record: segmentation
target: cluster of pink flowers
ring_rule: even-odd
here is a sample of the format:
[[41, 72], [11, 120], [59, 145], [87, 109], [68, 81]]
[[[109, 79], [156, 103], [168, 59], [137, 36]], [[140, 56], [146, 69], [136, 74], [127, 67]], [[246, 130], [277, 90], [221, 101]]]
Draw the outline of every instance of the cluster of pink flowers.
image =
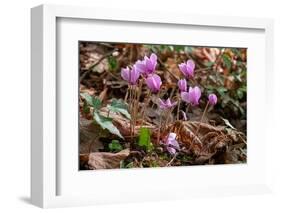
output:
[[141, 75], [144, 77], [148, 88], [149, 88], [152, 93], [156, 93], [160, 91], [160, 88], [162, 84], [162, 81], [159, 75], [155, 74], [155, 72], [157, 64], [157, 58], [156, 54], [152, 53], [149, 58], [146, 55], [143, 60], [139, 60], [133, 65], [131, 69], [127, 68], [122, 68], [121, 73], [121, 77], [130, 84], [132, 85], [136, 85]]
[[[149, 57], [145, 56], [143, 60], [138, 60], [131, 68], [127, 67], [121, 69], [121, 77], [131, 85], [137, 85], [138, 81], [141, 76], [145, 79], [146, 84], [150, 91], [155, 94], [159, 92], [161, 87], [162, 83], [161, 77], [155, 73], [156, 68], [157, 64], [157, 55], [153, 53]], [[184, 78], [179, 80], [177, 84], [179, 89], [180, 97], [179, 102], [172, 102], [169, 97], [166, 101], [159, 98], [159, 108], [163, 110], [168, 110], [172, 111], [173, 107], [179, 104], [178, 112], [180, 107], [180, 100], [184, 101], [192, 106], [198, 106], [200, 101], [201, 95], [201, 89], [197, 86], [192, 87], [188, 85], [188, 80], [194, 78], [195, 63], [191, 60], [189, 60], [184, 63], [179, 64], [178, 66]], [[160, 143], [164, 144], [168, 152], [173, 155], [180, 149], [178, 142], [176, 139], [177, 136], [176, 133], [169, 133], [165, 140]], [[213, 105], [217, 104], [217, 96], [214, 94], [210, 94], [208, 97], [208, 104]], [[181, 110], [183, 114], [184, 120], [186, 120], [186, 114]], [[159, 126], [159, 134], [161, 128]]]
[[[194, 76], [195, 63], [191, 60], [189, 60], [185, 63], [181, 63], [179, 66], [180, 71], [182, 72], [185, 77], [185, 78], [178, 81], [178, 86], [181, 93], [181, 99], [185, 102], [191, 104], [192, 106], [196, 106], [199, 105], [199, 101], [201, 96], [201, 91], [199, 87], [198, 86], [192, 87], [194, 88], [190, 87], [189, 88], [187, 93], [187, 87], [188, 87], [186, 79], [193, 78]], [[209, 104], [214, 105], [217, 103], [217, 98], [215, 94], [210, 94], [209, 97]]]

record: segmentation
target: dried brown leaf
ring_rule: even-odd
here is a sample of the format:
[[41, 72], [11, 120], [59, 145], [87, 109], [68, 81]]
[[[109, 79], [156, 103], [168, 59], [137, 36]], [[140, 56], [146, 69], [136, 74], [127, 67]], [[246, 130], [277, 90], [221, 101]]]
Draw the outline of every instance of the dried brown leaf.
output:
[[80, 153], [81, 154], [99, 151], [99, 149], [103, 149], [104, 148], [103, 144], [99, 141], [99, 138], [102, 136], [106, 136], [104, 135], [108, 133], [107, 132], [102, 130], [99, 126], [95, 125], [94, 125], [92, 120], [88, 120], [83, 118], [80, 118], [80, 143], [79, 147]]
[[97, 152], [91, 153], [89, 154], [88, 165], [90, 169], [108, 169], [119, 168], [120, 166], [120, 162], [125, 159], [127, 158], [130, 153], [129, 149], [125, 149], [117, 153], [101, 152]]
[[178, 141], [185, 147], [191, 151], [196, 157], [195, 163], [202, 164], [207, 161], [210, 160], [214, 161], [214, 163], [234, 163], [238, 162], [238, 159], [243, 155], [242, 148], [246, 148], [246, 143], [244, 134], [238, 131], [221, 126], [213, 126], [209, 124], [192, 121], [178, 121], [171, 125], [169, 129], [174, 132], [178, 135]]

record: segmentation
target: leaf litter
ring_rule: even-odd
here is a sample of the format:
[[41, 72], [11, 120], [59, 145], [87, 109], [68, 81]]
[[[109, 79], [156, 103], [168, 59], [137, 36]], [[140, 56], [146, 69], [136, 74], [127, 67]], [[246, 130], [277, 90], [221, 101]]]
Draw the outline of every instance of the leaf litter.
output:
[[[239, 50], [211, 48], [194, 48], [186, 49], [179, 47], [177, 51], [164, 47], [151, 48], [147, 45], [103, 44], [85, 42], [80, 44], [80, 60], [81, 66], [80, 75], [84, 74], [88, 68], [99, 62], [102, 66], [97, 66], [82, 79], [80, 86], [80, 169], [99, 169], [155, 167], [243, 163], [247, 162], [246, 113], [246, 89], [241, 89], [236, 93], [228, 89], [239, 88], [245, 88], [245, 80], [242, 67], [245, 67], [245, 53], [243, 49]], [[193, 80], [189, 82], [192, 86], [196, 83], [202, 88], [203, 93], [215, 92], [219, 97], [219, 105], [212, 111], [207, 109], [207, 116], [200, 122], [203, 111], [200, 107], [188, 107], [182, 103], [180, 108], [181, 112], [180, 120], [176, 120], [176, 108], [169, 113], [161, 113], [157, 106], [159, 98], [172, 97], [176, 94], [177, 81], [182, 77], [177, 65], [184, 58], [192, 58], [198, 67], [197, 73]], [[139, 102], [127, 103], [124, 98], [129, 91], [120, 76], [120, 69], [133, 61], [137, 60], [139, 56], [149, 55], [153, 51], [159, 55], [159, 63], [155, 72], [165, 79], [158, 96], [152, 95], [147, 105], [146, 101], [149, 94], [144, 87], [139, 87], [140, 95], [132, 94]], [[162, 143], [171, 132], [175, 133], [179, 148], [175, 155], [171, 155]], [[235, 69], [240, 70], [239, 83], [228, 76]], [[166, 128], [162, 129], [159, 137], [159, 125], [167, 116], [168, 120]], [[140, 107], [140, 111], [133, 115], [129, 104]], [[241, 67], [234, 67], [234, 62], [241, 60]], [[201, 107], [207, 101], [202, 98], [199, 103]], [[147, 113], [141, 114], [143, 108], [146, 108]], [[184, 113], [188, 120], [183, 120]], [[238, 56], [232, 52], [239, 51]], [[207, 119], [212, 116], [212, 120]]]

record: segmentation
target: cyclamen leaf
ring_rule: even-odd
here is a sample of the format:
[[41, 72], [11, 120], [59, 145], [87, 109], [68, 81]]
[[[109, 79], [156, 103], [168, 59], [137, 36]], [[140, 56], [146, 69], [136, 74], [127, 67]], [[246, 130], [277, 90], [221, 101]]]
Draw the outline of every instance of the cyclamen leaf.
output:
[[121, 151], [123, 148], [121, 144], [120, 144], [118, 140], [112, 140], [112, 141], [109, 145], [109, 149], [112, 151]]
[[107, 106], [110, 111], [114, 112], [118, 112], [122, 114], [129, 119], [131, 119], [131, 117], [127, 109], [127, 105], [122, 101], [121, 100], [113, 99], [111, 104]]
[[85, 99], [88, 105], [92, 106], [96, 109], [99, 109], [101, 106], [101, 100], [96, 97], [94, 97], [90, 95], [87, 93], [81, 93], [80, 95]]
[[111, 56], [108, 58], [108, 62], [111, 70], [115, 70], [117, 67], [118, 63], [115, 57]]
[[224, 64], [227, 68], [229, 70], [230, 70], [232, 65], [232, 61], [230, 57], [226, 54], [223, 54], [222, 57]]
[[96, 122], [104, 129], [106, 129], [111, 133], [118, 136], [123, 139], [124, 139], [120, 132], [117, 128], [117, 127], [113, 125], [112, 120], [113, 119], [103, 116], [96, 112], [95, 111], [93, 117]]
[[138, 143], [139, 146], [146, 147], [144, 148], [148, 151], [151, 151], [153, 147], [153, 144], [151, 143], [150, 134], [150, 130], [147, 128], [142, 127], [140, 130], [140, 133]]

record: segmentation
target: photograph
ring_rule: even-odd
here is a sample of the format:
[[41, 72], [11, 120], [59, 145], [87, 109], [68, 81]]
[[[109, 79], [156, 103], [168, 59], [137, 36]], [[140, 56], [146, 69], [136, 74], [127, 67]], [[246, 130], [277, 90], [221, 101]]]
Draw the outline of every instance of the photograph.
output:
[[78, 46], [79, 84], [78, 109], [79, 119], [78, 158], [80, 170], [147, 168], [208, 165], [243, 164], [247, 163], [247, 48], [241, 47], [221, 47], [163, 44], [126, 43], [87, 41], [78, 41]]

